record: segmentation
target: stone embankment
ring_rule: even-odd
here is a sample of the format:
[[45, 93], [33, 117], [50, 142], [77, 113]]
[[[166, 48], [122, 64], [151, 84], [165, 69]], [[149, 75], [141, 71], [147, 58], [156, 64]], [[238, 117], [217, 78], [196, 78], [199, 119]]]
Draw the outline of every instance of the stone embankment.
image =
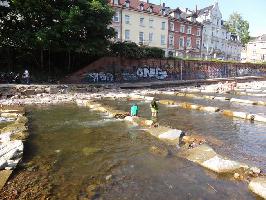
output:
[[183, 131], [167, 127], [154, 124], [152, 120], [148, 120], [143, 118], [127, 116], [128, 114], [123, 111], [115, 110], [108, 106], [105, 106], [92, 100], [77, 100], [77, 106], [85, 106], [90, 108], [94, 110], [102, 112], [110, 116], [115, 117], [123, 118], [130, 123], [146, 129], [144, 130], [161, 140], [163, 140], [169, 144], [178, 146], [180, 149], [178, 155], [183, 157], [204, 167], [217, 173], [223, 173], [232, 174], [235, 179], [241, 180], [249, 182], [249, 186], [250, 190], [262, 197], [265, 198], [264, 193], [266, 192], [266, 188], [265, 184], [266, 178], [262, 174], [261, 170], [255, 167], [251, 167], [243, 163], [231, 160], [224, 157], [215, 152], [211, 147], [206, 144], [204, 138], [199, 138], [191, 136], [186, 135]]
[[28, 137], [27, 118], [25, 117], [24, 108], [10, 109], [1, 108], [0, 111], [1, 118], [7, 120], [2, 120], [2, 123], [8, 123], [4, 128], [0, 129], [0, 191], [13, 171], [14, 167], [15, 168], [22, 158], [24, 146], [23, 141]]

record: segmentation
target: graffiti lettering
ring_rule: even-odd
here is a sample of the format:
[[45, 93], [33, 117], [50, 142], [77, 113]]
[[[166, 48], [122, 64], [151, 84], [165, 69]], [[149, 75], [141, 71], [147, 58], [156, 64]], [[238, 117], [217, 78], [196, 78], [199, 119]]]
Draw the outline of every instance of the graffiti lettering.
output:
[[145, 67], [143, 68], [138, 68], [136, 72], [136, 74], [138, 77], [145, 78], [155, 78], [161, 80], [165, 79], [167, 76], [167, 72], [162, 70], [163, 69], [156, 67], [157, 68]]
[[85, 81], [88, 82], [96, 83], [101, 82], [112, 82], [114, 81], [114, 77], [113, 74], [109, 73], [100, 72], [98, 73], [88, 73], [86, 76]]

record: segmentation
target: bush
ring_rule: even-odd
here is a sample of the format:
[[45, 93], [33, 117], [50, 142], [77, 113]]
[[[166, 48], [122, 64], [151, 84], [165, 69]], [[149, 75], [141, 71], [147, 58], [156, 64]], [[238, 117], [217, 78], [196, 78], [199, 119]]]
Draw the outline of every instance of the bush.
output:
[[161, 49], [156, 47], [138, 46], [136, 43], [132, 42], [115, 42], [117, 43], [113, 43], [110, 47], [110, 51], [111, 55], [119, 56], [129, 58], [133, 58], [137, 59], [144, 58], [164, 58], [165, 54], [165, 52]]

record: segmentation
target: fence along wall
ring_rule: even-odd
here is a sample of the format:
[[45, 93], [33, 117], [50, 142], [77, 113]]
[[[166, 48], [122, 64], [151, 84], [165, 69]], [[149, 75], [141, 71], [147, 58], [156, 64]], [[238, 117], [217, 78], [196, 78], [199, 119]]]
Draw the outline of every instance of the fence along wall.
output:
[[101, 83], [124, 82], [133, 82], [154, 81], [158, 80], [162, 81], [171, 80], [189, 80], [198, 79], [221, 78], [245, 76], [266, 76], [266, 65], [242, 63], [227, 63], [203, 61], [188, 61], [169, 59], [130, 59], [115, 57], [103, 57], [80, 70], [65, 79], [65, 82], [70, 83]]

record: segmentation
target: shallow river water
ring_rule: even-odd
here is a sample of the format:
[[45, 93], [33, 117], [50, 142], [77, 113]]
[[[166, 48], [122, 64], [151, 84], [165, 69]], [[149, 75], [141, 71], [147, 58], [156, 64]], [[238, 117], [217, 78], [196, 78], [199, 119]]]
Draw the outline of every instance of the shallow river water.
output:
[[[27, 108], [27, 114], [29, 118], [30, 137], [25, 147], [24, 162], [38, 167], [33, 170], [38, 180], [49, 179], [49, 198], [54, 199], [148, 199], [156, 200], [166, 199], [170, 200], [181, 199], [209, 200], [222, 199], [259, 199], [249, 192], [245, 183], [232, 180], [227, 177], [219, 177], [215, 174], [181, 158], [175, 156], [176, 147], [166, 145], [138, 128], [129, 126], [126, 122], [113, 120], [99, 113], [91, 111], [85, 108], [79, 108], [73, 105], [62, 105], [62, 106], [36, 107]], [[187, 118], [187, 124], [179, 125], [182, 121], [178, 120], [175, 126], [194, 127], [195, 123], [190, 124]], [[34, 188], [22, 188], [28, 180], [19, 183], [25, 194]], [[170, 112], [169, 118], [164, 122], [172, 124], [175, 114]], [[199, 116], [187, 113], [183, 118], [191, 117], [191, 121]], [[123, 102], [124, 108], [130, 104]], [[159, 153], [152, 150], [155, 148], [159, 149]], [[209, 122], [201, 126], [210, 126]], [[42, 189], [46, 190], [47, 185]], [[143, 107], [148, 106], [143, 103]], [[38, 184], [37, 180], [34, 184]]]
[[[35, 170], [42, 170], [49, 180], [50, 194], [51, 199], [125, 199], [174, 200], [239, 199], [243, 200], [258, 199], [255, 195], [249, 192], [245, 183], [232, 180], [227, 177], [219, 177], [215, 174], [175, 155], [176, 148], [165, 144], [141, 130], [129, 126], [125, 121], [115, 121], [99, 113], [91, 111], [85, 108], [79, 108], [73, 105], [66, 105], [62, 106], [36, 107], [27, 108], [27, 114], [29, 118], [30, 137], [27, 142], [24, 157], [24, 161], [40, 167]], [[166, 124], [183, 129], [196, 131], [205, 134], [215, 133], [215, 136], [228, 137], [229, 144], [222, 144], [221, 149], [234, 144], [238, 140], [245, 140], [247, 132], [255, 126], [259, 135], [260, 126], [264, 127], [264, 125], [250, 124], [246, 125], [239, 121], [234, 121], [215, 115], [205, 115], [201, 113], [170, 109], [161, 107], [160, 122]], [[244, 146], [240, 151], [246, 150], [248, 154], [252, 149], [264, 157], [263, 146], [254, 148]], [[126, 109], [130, 102], [107, 102], [122, 109]], [[142, 116], [149, 116], [147, 104], [142, 104], [141, 111]], [[167, 153], [165, 154], [155, 153], [151, 150], [152, 146], [158, 148]], [[212, 124], [215, 120], [220, 123]], [[241, 141], [235, 145], [242, 145]], [[39, 172], [38, 179], [42, 178]]]

